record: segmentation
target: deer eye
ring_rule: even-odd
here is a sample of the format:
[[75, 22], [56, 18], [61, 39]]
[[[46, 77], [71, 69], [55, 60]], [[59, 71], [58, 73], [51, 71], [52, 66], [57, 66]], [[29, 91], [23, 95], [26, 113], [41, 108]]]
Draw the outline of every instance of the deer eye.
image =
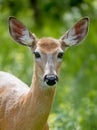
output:
[[61, 52], [60, 52], [57, 57], [61, 59], [63, 58], [63, 54], [65, 53]]
[[37, 59], [42, 57], [40, 56], [39, 52], [34, 52], [35, 58], [37, 58]]

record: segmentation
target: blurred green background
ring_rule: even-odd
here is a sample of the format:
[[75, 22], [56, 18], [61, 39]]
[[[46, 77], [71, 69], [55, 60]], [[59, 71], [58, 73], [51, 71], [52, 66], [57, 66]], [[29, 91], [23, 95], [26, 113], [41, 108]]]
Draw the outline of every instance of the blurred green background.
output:
[[86, 16], [90, 17], [89, 33], [87, 37], [80, 46], [70, 48], [64, 55], [62, 67], [60, 75], [60, 80], [57, 86], [57, 90], [53, 106], [49, 119], [50, 130], [97, 130], [97, 0], [0, 0], [0, 70], [7, 71], [14, 74], [29, 85], [30, 85], [32, 77], [33, 69], [33, 57], [31, 52], [24, 46], [20, 46], [13, 41], [9, 34], [8, 27], [8, 16], [15, 16], [25, 24], [30, 30], [36, 34], [39, 38], [45, 36], [50, 36], [56, 38], [60, 38], [64, 33], [67, 30], [76, 22], [82, 17]]

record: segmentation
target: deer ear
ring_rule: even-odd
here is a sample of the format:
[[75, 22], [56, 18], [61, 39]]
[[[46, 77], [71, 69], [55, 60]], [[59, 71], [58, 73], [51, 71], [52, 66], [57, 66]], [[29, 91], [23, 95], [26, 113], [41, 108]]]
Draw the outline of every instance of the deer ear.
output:
[[85, 37], [87, 35], [88, 29], [89, 17], [88, 19], [87, 17], [82, 19], [74, 25], [71, 29], [66, 32], [64, 36], [61, 37], [62, 43], [63, 46], [67, 46], [70, 47], [68, 46], [78, 45]]
[[34, 42], [35, 44], [36, 39], [35, 35], [30, 32], [29, 31], [21, 22], [14, 17], [9, 17], [9, 31], [13, 39], [17, 42], [23, 45], [28, 46], [33, 46]]

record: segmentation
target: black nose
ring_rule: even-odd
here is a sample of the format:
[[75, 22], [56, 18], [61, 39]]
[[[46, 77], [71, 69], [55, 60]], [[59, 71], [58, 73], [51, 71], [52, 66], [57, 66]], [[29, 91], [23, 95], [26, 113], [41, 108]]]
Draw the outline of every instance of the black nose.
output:
[[58, 80], [58, 77], [55, 75], [47, 75], [44, 77], [44, 81], [48, 84], [47, 85], [51, 86], [56, 84]]

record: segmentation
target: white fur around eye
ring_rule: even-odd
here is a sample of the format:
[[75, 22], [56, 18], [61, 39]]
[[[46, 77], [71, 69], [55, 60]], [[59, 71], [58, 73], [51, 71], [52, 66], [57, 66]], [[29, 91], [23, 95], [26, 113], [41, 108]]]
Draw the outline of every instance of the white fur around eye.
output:
[[[34, 56], [36, 61], [39, 62], [41, 61], [42, 54], [40, 50], [36, 49], [34, 52]], [[39, 53], [40, 57], [35, 57], [35, 53]]]
[[62, 59], [61, 58], [57, 58], [58, 63], [59, 62], [62, 62]]
[[62, 59], [64, 58], [58, 57], [59, 53], [63, 53], [63, 50], [61, 49], [60, 48], [57, 52], [57, 53], [56, 57], [58, 62], [62, 62]]

